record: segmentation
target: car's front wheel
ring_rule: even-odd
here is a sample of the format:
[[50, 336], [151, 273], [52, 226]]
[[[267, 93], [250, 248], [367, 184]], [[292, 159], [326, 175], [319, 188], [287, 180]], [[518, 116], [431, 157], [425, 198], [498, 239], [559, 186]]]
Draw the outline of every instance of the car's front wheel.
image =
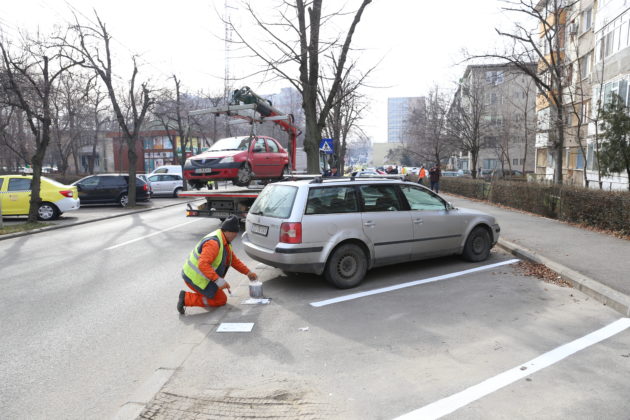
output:
[[234, 180], [233, 183], [238, 186], [248, 186], [253, 178], [253, 174], [250, 165], [246, 163], [238, 169], [237, 176]]
[[489, 255], [491, 247], [490, 235], [486, 229], [480, 226], [476, 226], [470, 233], [466, 241], [463, 252], [463, 257], [467, 260], [473, 262], [478, 262], [486, 260]]
[[118, 202], [121, 207], [127, 207], [128, 203], [128, 195], [124, 193], [120, 195], [118, 199]]
[[360, 283], [363, 279], [367, 270], [368, 261], [366, 256], [362, 249], [357, 245], [353, 244], [344, 244], [335, 249], [328, 259], [324, 273], [326, 280], [340, 289], [345, 289], [354, 287]]
[[43, 221], [47, 221], [56, 219], [59, 217], [60, 213], [56, 206], [53, 203], [44, 202], [39, 205], [38, 211], [38, 219]]

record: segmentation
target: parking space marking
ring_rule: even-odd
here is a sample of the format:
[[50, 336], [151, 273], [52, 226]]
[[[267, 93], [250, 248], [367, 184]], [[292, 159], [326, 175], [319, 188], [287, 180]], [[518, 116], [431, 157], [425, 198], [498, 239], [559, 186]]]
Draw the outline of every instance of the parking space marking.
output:
[[147, 235], [131, 240], [106, 248], [104, 249], [106, 250], [110, 250], [142, 240], [171, 230], [178, 228], [185, 225], [203, 220], [202, 218], [198, 218], [191, 221], [174, 226], [167, 229], [161, 230], [148, 235]]
[[571, 342], [556, 348], [523, 364], [497, 375], [469, 388], [396, 418], [395, 420], [436, 419], [451, 413], [467, 405], [516, 381], [554, 364], [577, 352], [600, 342], [630, 328], [630, 318], [622, 318], [606, 326]]
[[330, 305], [336, 303], [357, 299], [364, 297], [373, 295], [397, 290], [418, 285], [430, 283], [448, 279], [464, 275], [495, 268], [500, 266], [512, 264], [521, 261], [518, 259], [510, 259], [510, 260], [462, 271], [447, 274], [420, 280], [400, 284], [396, 285], [348, 295], [316, 302], [309, 303], [312, 307], [320, 307]]

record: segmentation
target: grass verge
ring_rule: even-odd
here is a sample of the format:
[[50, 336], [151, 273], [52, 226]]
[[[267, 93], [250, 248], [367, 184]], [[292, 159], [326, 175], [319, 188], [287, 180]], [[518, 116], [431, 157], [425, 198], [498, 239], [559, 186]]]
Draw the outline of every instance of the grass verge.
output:
[[23, 223], [15, 225], [7, 226], [0, 228], [0, 235], [2, 235], [23, 232], [43, 228], [51, 225], [50, 223], [32, 222], [26, 222], [28, 223]]

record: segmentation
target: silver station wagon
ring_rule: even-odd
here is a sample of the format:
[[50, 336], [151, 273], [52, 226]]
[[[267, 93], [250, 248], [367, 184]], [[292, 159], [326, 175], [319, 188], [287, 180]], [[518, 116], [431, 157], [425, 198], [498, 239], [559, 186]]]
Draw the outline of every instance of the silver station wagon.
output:
[[366, 178], [316, 178], [312, 180], [278, 182], [265, 187], [250, 209], [246, 221], [246, 232], [242, 235], [245, 252], [253, 259], [285, 271], [323, 274], [329, 282], [340, 288], [354, 287], [362, 281], [368, 269], [391, 264], [457, 254], [472, 262], [485, 260], [498, 240], [500, 229], [494, 217], [478, 211], [454, 207], [438, 195], [418, 184], [390, 179]]

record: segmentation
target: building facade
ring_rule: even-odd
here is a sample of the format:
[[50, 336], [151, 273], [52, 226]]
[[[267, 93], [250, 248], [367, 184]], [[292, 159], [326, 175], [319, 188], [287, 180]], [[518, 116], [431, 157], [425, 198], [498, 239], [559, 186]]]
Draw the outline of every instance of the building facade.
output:
[[414, 109], [419, 109], [424, 106], [424, 97], [394, 97], [388, 99], [388, 143], [404, 143], [405, 133], [407, 125], [407, 121]]
[[[535, 110], [536, 90], [532, 79], [515, 65], [507, 64], [488, 64], [486, 65], [469, 65], [465, 71], [449, 111], [449, 118], [459, 118], [470, 132], [462, 143], [477, 144], [479, 149], [476, 165], [476, 171], [489, 171], [500, 168], [533, 173], [534, 167], [535, 134], [536, 116]], [[450, 169], [473, 170], [473, 155], [464, 144], [460, 144], [459, 153], [451, 158], [449, 162]], [[531, 63], [532, 69], [537, 65]], [[458, 112], [465, 115], [456, 116]]]

